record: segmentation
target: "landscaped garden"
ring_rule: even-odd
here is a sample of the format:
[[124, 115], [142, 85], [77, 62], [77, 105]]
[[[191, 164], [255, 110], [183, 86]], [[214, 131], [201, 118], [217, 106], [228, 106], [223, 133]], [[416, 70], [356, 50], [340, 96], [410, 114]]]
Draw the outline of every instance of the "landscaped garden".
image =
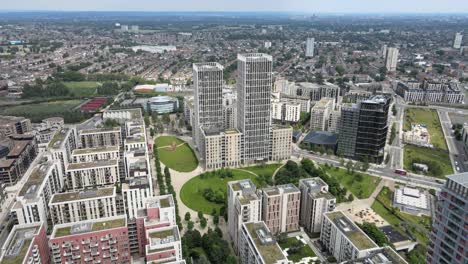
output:
[[427, 126], [428, 131], [430, 135], [430, 140], [432, 145], [436, 148], [444, 150], [448, 149], [442, 129], [440, 121], [436, 110], [432, 109], [420, 108], [409, 108], [405, 110], [404, 128], [407, 132], [411, 130], [411, 124], [423, 124]]
[[242, 168], [241, 169], [247, 170], [252, 172], [259, 176], [261, 175], [265, 175], [272, 176], [274, 173], [281, 165], [280, 163], [277, 163], [273, 164], [265, 164], [248, 167]]
[[379, 183], [382, 179], [357, 171], [353, 171], [335, 167], [323, 167], [327, 174], [332, 177], [337, 179], [340, 184], [348, 190], [355, 196], [360, 199], [365, 199], [369, 197], [376, 188]]
[[316, 255], [309, 245], [303, 243], [295, 237], [287, 237], [285, 238], [280, 238], [278, 242], [279, 245], [283, 250], [288, 249], [287, 254], [288, 252], [288, 260], [292, 261], [295, 263], [300, 261], [304, 258], [312, 257], [316, 257]]
[[419, 163], [424, 164], [428, 166], [428, 170], [427, 175], [441, 178], [445, 178], [445, 176], [453, 173], [453, 169], [451, 163], [450, 158], [448, 153], [442, 150], [433, 149], [422, 147], [415, 146], [411, 145], [404, 146], [404, 169], [416, 173], [422, 173], [413, 166], [414, 163]]
[[88, 97], [92, 96], [96, 94], [97, 86], [98, 88], [101, 84], [99, 82], [89, 81], [83, 81], [79, 82], [64, 82], [64, 84], [69, 90], [72, 95], [76, 97]]
[[198, 164], [198, 161], [194, 152], [187, 143], [173, 136], [160, 136], [155, 141], [155, 148], [157, 148], [158, 154], [161, 162], [170, 168], [176, 171], [183, 172], [190, 172], [197, 168]]

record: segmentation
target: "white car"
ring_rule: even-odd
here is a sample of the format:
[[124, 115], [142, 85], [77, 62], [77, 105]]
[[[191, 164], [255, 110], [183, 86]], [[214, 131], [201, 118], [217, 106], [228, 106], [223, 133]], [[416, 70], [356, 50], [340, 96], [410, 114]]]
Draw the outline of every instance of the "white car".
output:
[[455, 168], [457, 169], [455, 170], [460, 171], [460, 168], [458, 167]]

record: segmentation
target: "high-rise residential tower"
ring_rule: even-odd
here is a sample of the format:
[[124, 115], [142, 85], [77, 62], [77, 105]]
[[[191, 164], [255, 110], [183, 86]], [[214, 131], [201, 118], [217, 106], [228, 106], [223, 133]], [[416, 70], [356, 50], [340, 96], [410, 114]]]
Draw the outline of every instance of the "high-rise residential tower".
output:
[[308, 38], [306, 44], [306, 57], [312, 57], [314, 56], [315, 40], [314, 38]]
[[237, 82], [238, 88], [238, 121], [237, 123], [238, 129], [243, 135], [243, 161], [247, 163], [258, 161], [264, 161], [268, 160], [269, 156], [270, 132], [271, 128], [271, 101], [272, 79], [272, 56], [260, 53], [252, 53], [250, 54], [238, 54], [238, 78]]
[[458, 49], [460, 49], [462, 44], [463, 35], [460, 33], [456, 33], [453, 45], [453, 48]]
[[396, 71], [398, 59], [399, 51], [397, 48], [393, 47], [388, 47], [390, 48], [387, 48], [385, 61], [386, 67], [388, 72], [394, 72]]
[[194, 112], [195, 114], [193, 132], [194, 130], [194, 140], [196, 145], [199, 149], [203, 147], [201, 143], [201, 132], [200, 128], [202, 128], [218, 132], [222, 130], [224, 126], [223, 105], [222, 99], [223, 97], [222, 91], [223, 87], [223, 66], [218, 63], [212, 62], [206, 63], [197, 63], [193, 64], [194, 97]]
[[468, 215], [468, 172], [457, 174], [447, 176], [447, 180], [440, 193], [435, 212], [435, 216], [433, 219], [433, 229], [430, 236], [431, 241], [427, 249], [428, 253], [425, 263], [444, 264], [457, 264], [468, 263], [467, 246], [467, 242], [468, 227], [467, 223]]

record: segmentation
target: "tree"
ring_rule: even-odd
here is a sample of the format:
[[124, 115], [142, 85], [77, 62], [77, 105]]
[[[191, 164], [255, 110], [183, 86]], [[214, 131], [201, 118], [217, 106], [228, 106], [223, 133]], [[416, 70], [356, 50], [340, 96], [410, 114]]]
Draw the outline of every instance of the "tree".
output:
[[218, 215], [214, 215], [213, 218], [213, 223], [216, 225], [220, 224], [219, 223], [219, 216]]
[[397, 112], [396, 106], [394, 103], [392, 107], [392, 112], [393, 116], [396, 116]]
[[345, 72], [345, 68], [341, 65], [337, 65], [335, 69], [339, 76], [342, 76]]
[[185, 217], [184, 215], [184, 220], [187, 221], [189, 221], [191, 217], [190, 212], [186, 212]]
[[189, 230], [193, 230], [194, 226], [194, 222], [192, 221], [188, 221], [187, 225], [187, 229]]
[[381, 246], [387, 245], [390, 243], [385, 235], [375, 224], [365, 222], [361, 225], [358, 224], [361, 229], [378, 245]]
[[198, 211], [197, 214], [199, 219], [200, 219], [204, 218], [203, 213], [202, 211]]
[[354, 196], [351, 194], [349, 194], [348, 199], [349, 203], [350, 202], [354, 201]]
[[213, 216], [217, 215], [217, 213], [216, 208], [213, 208], [211, 214]]
[[207, 219], [206, 218], [202, 218], [201, 220], [200, 218], [200, 225], [203, 230], [207, 225]]

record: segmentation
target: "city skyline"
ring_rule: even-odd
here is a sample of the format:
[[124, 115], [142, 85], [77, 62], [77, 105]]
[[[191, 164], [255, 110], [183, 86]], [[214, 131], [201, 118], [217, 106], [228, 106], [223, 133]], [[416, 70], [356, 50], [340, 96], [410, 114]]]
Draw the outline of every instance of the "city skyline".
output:
[[3, 3], [0, 11], [136, 11], [155, 12], [159, 11], [164, 12], [176, 11], [181, 12], [285, 12], [312, 13], [382, 13], [386, 14], [391, 13], [468, 13], [468, 4], [462, 0], [450, 0], [442, 2], [437, 0], [423, 1], [415, 1], [409, 2], [401, 0], [391, 1], [374, 1], [368, 0], [360, 1], [354, 0], [350, 1], [336, 0], [324, 2], [320, 2], [303, 0], [294, 0], [290, 1], [278, 0], [271, 1], [263, 0], [248, 1], [244, 0], [233, 2], [222, 2], [211, 0], [194, 3], [189, 0], [180, 0], [161, 3], [144, 0], [139, 0], [128, 2], [121, 0], [115, 1], [111, 0], [97, 1], [85, 0], [74, 2], [51, 0], [45, 0], [40, 2], [29, 0], [22, 0], [24, 1]]

